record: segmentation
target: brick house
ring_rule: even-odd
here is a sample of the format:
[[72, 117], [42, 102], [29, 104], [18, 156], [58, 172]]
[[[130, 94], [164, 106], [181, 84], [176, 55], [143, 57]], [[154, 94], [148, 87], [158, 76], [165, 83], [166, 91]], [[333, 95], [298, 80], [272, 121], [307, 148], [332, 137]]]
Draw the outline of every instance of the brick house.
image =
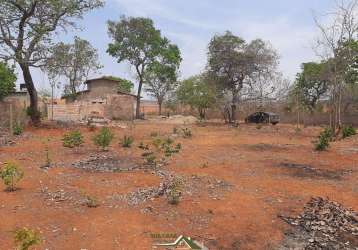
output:
[[[118, 91], [118, 85], [121, 80], [113, 77], [99, 77], [101, 78], [91, 79], [86, 81], [87, 89], [78, 93], [75, 98], [71, 97], [62, 97], [66, 100], [66, 104], [53, 106], [53, 120], [64, 121], [84, 122], [93, 117], [98, 117], [110, 120], [130, 120], [134, 119], [136, 106], [136, 100], [137, 96], [129, 93]], [[52, 113], [49, 109], [49, 119], [52, 119]]]

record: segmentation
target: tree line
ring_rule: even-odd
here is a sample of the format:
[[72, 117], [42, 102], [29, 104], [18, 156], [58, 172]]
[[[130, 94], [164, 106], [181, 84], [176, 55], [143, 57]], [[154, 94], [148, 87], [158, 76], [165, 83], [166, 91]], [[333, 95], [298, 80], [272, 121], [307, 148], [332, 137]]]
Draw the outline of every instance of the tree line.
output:
[[[355, 17], [357, 0], [344, 4], [338, 5], [333, 15], [331, 26], [325, 26], [315, 19], [320, 35], [315, 48], [322, 59], [320, 62], [308, 62], [304, 64], [293, 85], [278, 71], [279, 55], [269, 42], [259, 39], [248, 41], [228, 31], [214, 36], [208, 44], [206, 68], [199, 74], [180, 81], [179, 69], [182, 59], [180, 49], [161, 33], [150, 18], [121, 16], [118, 21], [109, 20], [107, 24], [108, 34], [111, 40], [107, 47], [107, 52], [119, 63], [129, 63], [135, 73], [137, 82], [137, 103], [136, 118], [140, 117], [140, 102], [143, 90], [158, 101], [160, 115], [164, 104], [168, 107], [184, 104], [197, 111], [199, 116], [204, 119], [208, 109], [218, 108], [227, 122], [235, 124], [238, 105], [245, 100], [254, 100], [261, 108], [266, 98], [284, 99], [292, 109], [314, 111], [321, 100], [329, 99], [331, 111], [331, 126], [338, 129], [342, 122], [341, 115], [343, 101], [348, 106], [357, 101], [358, 49], [357, 33], [358, 27]], [[0, 99], [14, 90], [16, 78], [13, 68], [8, 66], [10, 62], [16, 62], [21, 71], [30, 96], [30, 105], [29, 112], [33, 124], [39, 124], [40, 116], [37, 105], [38, 94], [32, 79], [31, 68], [41, 68], [48, 76], [52, 89], [61, 81], [66, 81], [63, 94], [76, 96], [89, 74], [97, 72], [103, 66], [99, 63], [97, 50], [87, 41], [75, 36], [73, 43], [54, 43], [54, 34], [76, 27], [76, 20], [82, 18], [86, 13], [104, 5], [103, 0], [50, 0], [46, 1], [34, 0], [17, 1], [0, 0], [1, 9], [0, 18], [0, 78], [5, 80], [0, 81]], [[130, 80], [117, 79], [120, 83], [118, 87], [120, 91], [131, 92], [134, 85]]]

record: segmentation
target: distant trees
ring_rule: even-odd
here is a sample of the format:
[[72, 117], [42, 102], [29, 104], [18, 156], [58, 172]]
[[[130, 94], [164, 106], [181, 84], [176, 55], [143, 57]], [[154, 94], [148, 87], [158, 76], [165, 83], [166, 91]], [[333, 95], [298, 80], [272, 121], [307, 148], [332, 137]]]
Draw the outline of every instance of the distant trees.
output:
[[78, 37], [75, 37], [74, 43], [68, 44], [61, 42], [57, 44], [51, 48], [51, 54], [47, 60], [43, 68], [48, 74], [50, 79], [55, 79], [59, 77], [63, 77], [67, 82], [65, 86], [64, 91], [66, 95], [71, 95], [75, 96], [78, 92], [79, 88], [87, 78], [90, 73], [98, 72], [96, 71], [101, 68], [101, 66], [98, 61], [98, 54], [96, 49], [92, 47], [89, 42]]
[[267, 79], [274, 72], [277, 65], [278, 57], [276, 51], [268, 44], [260, 39], [254, 40], [249, 43], [247, 43], [241, 38], [232, 34], [229, 30], [223, 35], [215, 35], [209, 43], [208, 60], [207, 70], [209, 75], [223, 92], [230, 93], [231, 97], [230, 107], [226, 107], [225, 112], [230, 123], [236, 121], [236, 109], [239, 99], [239, 94], [245, 84], [251, 85]]
[[15, 83], [17, 79], [17, 77], [15, 73], [14, 74], [14, 69], [11, 68], [6, 64], [2, 62], [0, 62], [0, 101], [14, 91], [15, 91]]
[[[152, 20], [148, 18], [123, 17], [118, 22], [108, 21], [108, 32], [113, 41], [109, 44], [107, 52], [113, 57], [117, 58], [118, 63], [125, 61], [129, 62], [135, 69], [138, 80], [137, 105], [136, 110], [136, 118], [140, 118], [140, 103], [142, 88], [147, 74], [149, 68], [156, 68], [155, 63], [167, 62], [170, 64], [180, 63], [180, 54], [174, 52], [179, 50], [176, 45], [172, 45], [168, 39], [162, 36], [160, 30], [156, 29]], [[152, 71], [151, 74], [156, 73]]]
[[192, 108], [197, 110], [201, 119], [206, 119], [206, 113], [207, 109], [212, 108], [216, 101], [216, 96], [217, 94], [214, 86], [209, 84], [207, 80], [205, 75], [197, 75], [184, 80], [180, 84], [176, 91], [176, 95], [179, 102], [186, 105], [190, 106]]
[[38, 109], [38, 103], [37, 92], [32, 77], [30, 67], [40, 67], [48, 57], [48, 50], [51, 45], [53, 35], [55, 31], [64, 30], [69, 27], [75, 27], [74, 19], [80, 18], [87, 12], [103, 5], [103, 1], [99, 0], [85, 0], [81, 1], [75, 0], [51, 0], [47, 1], [33, 0], [14, 1], [12, 0], [0, 0], [0, 58], [6, 61], [13, 60], [20, 66], [26, 86], [30, 96], [30, 113], [33, 124], [40, 124], [40, 115]]

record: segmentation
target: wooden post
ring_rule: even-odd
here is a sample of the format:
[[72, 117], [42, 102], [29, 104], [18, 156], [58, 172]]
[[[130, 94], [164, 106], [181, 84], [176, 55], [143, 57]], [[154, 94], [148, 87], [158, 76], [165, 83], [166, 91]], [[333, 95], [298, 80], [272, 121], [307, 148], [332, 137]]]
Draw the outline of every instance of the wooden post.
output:
[[10, 122], [9, 120], [10, 126], [10, 133], [12, 136], [14, 132], [13, 130], [14, 126], [13, 125], [13, 108], [12, 103], [10, 103], [9, 114], [10, 112], [9, 117]]

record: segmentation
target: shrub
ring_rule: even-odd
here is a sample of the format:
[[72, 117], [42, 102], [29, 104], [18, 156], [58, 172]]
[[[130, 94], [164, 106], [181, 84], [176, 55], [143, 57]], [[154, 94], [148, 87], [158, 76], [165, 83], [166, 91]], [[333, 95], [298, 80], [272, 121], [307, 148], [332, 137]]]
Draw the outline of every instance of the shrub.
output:
[[318, 138], [318, 140], [315, 145], [315, 149], [318, 151], [322, 151], [326, 150], [329, 146], [329, 142], [332, 141], [333, 137], [333, 134], [332, 129], [328, 128], [327, 128], [322, 132], [321, 132]]
[[343, 127], [342, 134], [343, 139], [357, 134], [356, 129], [352, 126], [351, 125]]
[[121, 143], [122, 147], [129, 148], [130, 148], [134, 140], [133, 137], [129, 136], [127, 136], [125, 135], [121, 141]]
[[179, 128], [175, 127], [173, 129], [173, 134], [178, 134], [178, 129]]
[[18, 182], [23, 178], [24, 174], [24, 173], [17, 164], [10, 162], [6, 162], [0, 172], [0, 176], [6, 186], [8, 191], [15, 191], [17, 182]]
[[96, 197], [91, 196], [87, 195], [86, 194], [86, 198], [85, 203], [87, 207], [91, 208], [95, 208], [99, 206], [100, 205]]
[[141, 155], [144, 157], [145, 164], [152, 166], [156, 166], [157, 164], [157, 162], [155, 154], [152, 152], [145, 152]]
[[106, 127], [103, 127], [99, 132], [99, 133], [94, 136], [93, 139], [94, 144], [102, 148], [103, 152], [109, 146], [112, 141], [114, 137], [114, 135], [110, 129]]
[[192, 132], [189, 128], [185, 128], [181, 130], [183, 131], [183, 137], [186, 138], [191, 138], [192, 136]]
[[146, 145], [142, 142], [141, 141], [138, 147], [139, 148], [143, 150], [149, 150], [149, 145], [146, 144]]
[[260, 130], [262, 128], [262, 124], [257, 124], [256, 127], [256, 129]]
[[15, 242], [18, 246], [18, 249], [21, 250], [28, 250], [30, 247], [38, 244], [41, 243], [41, 239], [40, 238], [39, 233], [33, 230], [25, 228], [23, 228], [15, 230], [14, 234]]
[[45, 145], [45, 166], [44, 164], [43, 168], [50, 168], [51, 166], [51, 161], [49, 149], [49, 145], [48, 145], [50, 140], [48, 139], [46, 144]]
[[63, 146], [65, 147], [72, 148], [81, 146], [84, 142], [83, 137], [80, 131], [79, 130], [75, 130], [65, 134], [62, 140], [63, 142]]
[[156, 137], [160, 134], [158, 132], [154, 131], [150, 133], [150, 136], [152, 137]]
[[16, 123], [13, 128], [13, 131], [14, 135], [21, 135], [23, 132], [23, 127], [20, 123]]

